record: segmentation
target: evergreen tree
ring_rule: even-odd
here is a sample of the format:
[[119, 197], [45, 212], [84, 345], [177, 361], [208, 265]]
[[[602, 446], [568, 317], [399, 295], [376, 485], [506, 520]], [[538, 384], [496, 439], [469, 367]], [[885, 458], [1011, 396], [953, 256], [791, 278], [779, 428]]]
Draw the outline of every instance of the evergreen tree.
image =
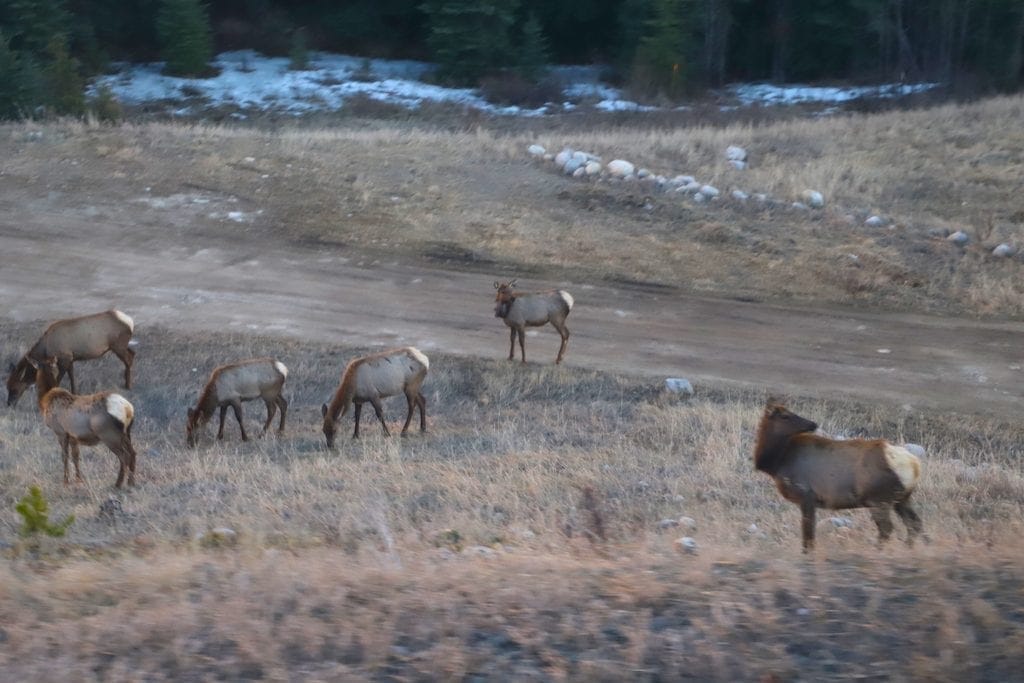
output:
[[439, 67], [439, 76], [443, 79], [462, 84], [475, 84], [480, 77], [488, 72], [507, 65], [511, 61], [510, 32], [519, 0], [428, 0], [420, 6], [427, 16], [428, 30], [427, 42]]
[[61, 115], [82, 116], [85, 110], [84, 85], [78, 71], [77, 63], [69, 53], [66, 37], [56, 36], [51, 39], [48, 49], [48, 60], [44, 72], [48, 95], [48, 103], [54, 112]]
[[212, 57], [212, 42], [210, 25], [206, 7], [197, 0], [164, 0], [157, 17], [157, 29], [166, 66], [166, 73], [179, 76], [207, 76], [211, 70], [209, 62]]
[[0, 32], [0, 119], [16, 119], [22, 116], [26, 108], [26, 94], [23, 80], [22, 67], [17, 53], [10, 48], [8, 39]]
[[0, 19], [10, 40], [12, 49], [39, 58], [45, 58], [52, 38], [56, 36], [68, 36], [71, 18], [63, 0], [7, 0], [0, 4]]
[[543, 27], [535, 14], [531, 13], [523, 25], [521, 42], [518, 54], [518, 72], [525, 79], [532, 82], [536, 82], [543, 76], [549, 61], [548, 43], [543, 31]]
[[304, 70], [309, 68], [309, 56], [305, 30], [300, 27], [293, 32], [291, 45], [289, 53], [289, 69], [294, 70]]
[[653, 0], [652, 15], [645, 24], [645, 31], [640, 39], [633, 65], [632, 85], [650, 94], [661, 94], [673, 99], [680, 96], [686, 81], [686, 71], [685, 40], [683, 32], [683, 12], [684, 0]]

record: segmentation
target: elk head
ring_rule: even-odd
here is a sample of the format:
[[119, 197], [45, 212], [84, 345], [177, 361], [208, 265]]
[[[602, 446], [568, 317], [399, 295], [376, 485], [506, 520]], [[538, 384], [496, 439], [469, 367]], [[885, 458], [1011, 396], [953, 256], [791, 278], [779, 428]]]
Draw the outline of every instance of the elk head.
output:
[[335, 421], [328, 413], [328, 405], [324, 403], [321, 410], [323, 418], [323, 430], [326, 440], [328, 448], [334, 450], [335, 436], [337, 429]]
[[201, 428], [206, 422], [203, 413], [199, 408], [187, 408], [186, 434], [188, 447], [196, 447], [198, 440], [198, 433]]
[[765, 407], [764, 420], [774, 436], [788, 437], [798, 433], [815, 431], [818, 427], [817, 423], [793, 413], [778, 403], [770, 403]]
[[513, 291], [517, 278], [506, 283], [494, 282], [494, 286], [497, 291], [495, 313], [495, 317], [506, 318], [515, 299], [515, 295]]

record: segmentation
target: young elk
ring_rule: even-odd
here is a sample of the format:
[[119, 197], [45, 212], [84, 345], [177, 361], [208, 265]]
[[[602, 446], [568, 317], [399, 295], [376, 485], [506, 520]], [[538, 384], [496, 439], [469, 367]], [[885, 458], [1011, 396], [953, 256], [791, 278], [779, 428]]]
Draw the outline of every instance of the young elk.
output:
[[240, 428], [242, 442], [248, 440], [243, 422], [241, 403], [259, 398], [263, 400], [267, 409], [267, 418], [260, 436], [266, 433], [278, 408], [281, 412], [278, 435], [284, 431], [288, 403], [282, 393], [288, 370], [282, 363], [271, 358], [258, 358], [220, 366], [213, 370], [200, 396], [196, 407], [187, 409], [187, 446], [194, 447], [198, 440], [198, 430], [208, 423], [216, 409], [220, 408], [218, 440], [223, 440], [226, 409], [231, 406]]
[[131, 389], [131, 369], [135, 353], [129, 346], [134, 326], [133, 320], [121, 311], [111, 310], [102, 313], [56, 321], [49, 325], [35, 344], [17, 364], [11, 363], [7, 381], [8, 397], [7, 406], [14, 406], [24, 391], [36, 381], [36, 366], [52, 358], [56, 360], [58, 371], [56, 379], [58, 385], [66, 372], [70, 380], [72, 394], [77, 391], [73, 371], [73, 361], [95, 359], [112, 350], [125, 365], [124, 388]]
[[923, 529], [922, 522], [911, 506], [909, 499], [920, 477], [920, 463], [917, 457], [905, 449], [880, 439], [833, 440], [813, 433], [818, 424], [794, 414], [779, 404], [768, 403], [760, 422], [754, 452], [755, 467], [772, 477], [784, 498], [801, 506], [803, 550], [808, 552], [814, 545], [815, 519], [816, 508], [841, 509], [868, 507], [879, 531], [879, 543], [885, 541], [894, 529], [889, 510], [894, 509], [908, 529], [908, 545]]
[[574, 298], [565, 290], [555, 290], [533, 293], [517, 293], [513, 291], [516, 279], [506, 283], [494, 282], [494, 286], [497, 290], [495, 316], [501, 318], [510, 329], [510, 348], [509, 361], [514, 359], [515, 340], [518, 334], [522, 363], [526, 363], [525, 352], [525, 328], [544, 325], [550, 322], [561, 335], [561, 343], [555, 362], [560, 363], [563, 357], [570, 334], [565, 322], [574, 304]]
[[391, 436], [382, 413], [381, 399], [401, 393], [406, 395], [408, 412], [401, 434], [406, 434], [413, 416], [414, 406], [419, 408], [421, 433], [426, 431], [425, 409], [426, 403], [421, 388], [429, 368], [429, 358], [415, 347], [403, 347], [357, 358], [349, 362], [342, 374], [340, 383], [330, 404], [322, 404], [323, 430], [329, 448], [334, 448], [336, 422], [355, 404], [354, 418], [355, 424], [353, 438], [358, 438], [362, 406], [366, 402], [370, 403], [382, 425], [385, 436]]
[[56, 359], [48, 359], [45, 363], [36, 367], [35, 376], [38, 404], [45, 423], [57, 437], [62, 449], [65, 486], [69, 483], [68, 459], [71, 452], [77, 481], [83, 481], [79, 465], [79, 444], [90, 446], [103, 442], [117, 457], [120, 465], [115, 487], [121, 488], [127, 471], [129, 485], [134, 484], [136, 452], [131, 441], [131, 430], [134, 414], [133, 405], [119, 394], [110, 391], [78, 396], [58, 387], [56, 378], [57, 364]]

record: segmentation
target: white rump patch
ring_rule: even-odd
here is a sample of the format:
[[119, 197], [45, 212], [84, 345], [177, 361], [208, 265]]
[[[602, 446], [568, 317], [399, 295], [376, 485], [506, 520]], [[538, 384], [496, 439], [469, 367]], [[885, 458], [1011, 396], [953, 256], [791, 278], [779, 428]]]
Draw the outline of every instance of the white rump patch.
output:
[[278, 372], [286, 379], [288, 375], [288, 369], [284, 364], [279, 361], [274, 360], [274, 365]]
[[568, 292], [563, 290], [559, 290], [558, 294], [567, 305], [570, 310], [571, 310], [574, 304], [574, 298]]
[[106, 400], [106, 409], [109, 414], [120, 422], [127, 428], [133, 420], [134, 410], [132, 404], [122, 396], [118, 394], [110, 394]]
[[408, 347], [409, 354], [418, 362], [425, 367], [423, 368], [429, 369], [429, 365], [430, 365], [428, 357], [418, 349], [414, 347]]
[[114, 310], [115, 316], [125, 324], [128, 326], [129, 329], [133, 334], [134, 330], [134, 322], [132, 318], [126, 314], [118, 310]]
[[920, 476], [920, 461], [915, 455], [905, 448], [887, 443], [884, 447], [884, 454], [888, 464], [908, 492], [914, 489]]

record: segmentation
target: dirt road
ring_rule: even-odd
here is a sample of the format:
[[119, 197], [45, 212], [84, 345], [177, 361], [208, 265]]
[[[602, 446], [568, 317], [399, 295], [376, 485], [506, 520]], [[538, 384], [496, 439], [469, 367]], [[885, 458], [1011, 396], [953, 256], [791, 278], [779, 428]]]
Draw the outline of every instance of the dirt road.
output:
[[[12, 206], [0, 226], [3, 253], [0, 277], [2, 316], [15, 321], [42, 320], [117, 306], [134, 315], [143, 354], [148, 329], [158, 324], [188, 331], [238, 331], [360, 345], [416, 344], [422, 348], [499, 358], [508, 353], [508, 331], [493, 315], [493, 281], [497, 274], [449, 271], [393, 262], [370, 262], [349, 257], [341, 248], [284, 244], [238, 230], [228, 240], [134, 213], [131, 220], [96, 219], [87, 213], [56, 210], [47, 203]], [[626, 287], [613, 289], [576, 282], [523, 281], [525, 288], [566, 287], [576, 297], [576, 307], [568, 320], [572, 335], [567, 354], [567, 364], [648, 374], [659, 383], [666, 375], [720, 381], [820, 396], [850, 396], [921, 408], [932, 406], [1018, 417], [1024, 392], [1024, 324], [784, 307], [681, 296], [675, 292]], [[528, 360], [550, 364], [557, 350], [557, 335], [547, 326], [527, 337]]]

